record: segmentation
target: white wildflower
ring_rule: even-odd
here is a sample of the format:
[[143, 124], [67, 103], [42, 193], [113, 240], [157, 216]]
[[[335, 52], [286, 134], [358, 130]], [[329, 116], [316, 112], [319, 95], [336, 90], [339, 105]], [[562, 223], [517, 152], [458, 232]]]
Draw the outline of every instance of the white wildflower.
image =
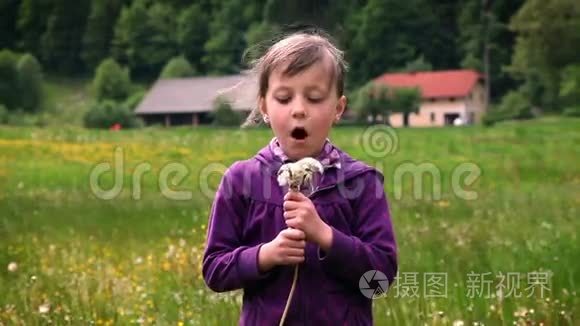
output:
[[170, 245], [169, 245], [168, 249], [165, 255], [166, 258], [168, 259], [172, 258], [175, 254], [176, 250], [176, 247], [172, 244]]
[[17, 271], [18, 269], [18, 264], [16, 262], [12, 262], [8, 264], [7, 269], [8, 271], [13, 273]]
[[44, 314], [50, 312], [50, 304], [47, 303], [40, 305], [38, 308], [39, 313]]

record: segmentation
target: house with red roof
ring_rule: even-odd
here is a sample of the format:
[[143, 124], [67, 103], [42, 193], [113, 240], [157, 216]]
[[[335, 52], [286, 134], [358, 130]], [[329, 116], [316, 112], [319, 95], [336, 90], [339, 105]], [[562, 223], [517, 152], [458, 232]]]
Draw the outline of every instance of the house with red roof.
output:
[[[480, 123], [486, 108], [483, 78], [481, 74], [472, 70], [452, 70], [448, 71], [417, 72], [407, 73], [385, 73], [374, 80], [375, 83], [380, 83], [392, 88], [418, 88], [421, 93], [421, 103], [418, 113], [409, 114], [408, 126], [437, 126]], [[389, 123], [396, 128], [404, 125], [403, 113], [392, 113], [389, 117]]]

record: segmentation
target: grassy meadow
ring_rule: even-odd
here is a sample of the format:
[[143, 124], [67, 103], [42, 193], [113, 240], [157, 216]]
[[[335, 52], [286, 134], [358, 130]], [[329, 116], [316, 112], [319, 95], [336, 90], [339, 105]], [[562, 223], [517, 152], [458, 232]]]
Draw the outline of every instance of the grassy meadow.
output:
[[[236, 160], [248, 158], [270, 140], [270, 130], [200, 129], [180, 128], [168, 130], [152, 128], [114, 132], [89, 130], [73, 127], [28, 128], [0, 127], [0, 325], [132, 325], [231, 325], [237, 322], [241, 301], [241, 291], [217, 295], [206, 288], [200, 273], [210, 200], [205, 182], [214, 188], [220, 180], [219, 172]], [[383, 169], [399, 248], [401, 278], [386, 297], [374, 300], [374, 317], [377, 325], [576, 325], [580, 319], [580, 241], [578, 237], [580, 197], [580, 120], [548, 118], [536, 121], [500, 124], [492, 128], [397, 129], [397, 150], [377, 159], [361, 146], [362, 127], [336, 128], [330, 138], [347, 153]], [[123, 155], [121, 193], [109, 199], [98, 198], [89, 177], [99, 163], [114, 163], [116, 148]], [[410, 174], [398, 180], [396, 170], [404, 163], [428, 163], [440, 170], [441, 198], [433, 199], [430, 189], [433, 180], [426, 177], [421, 198], [413, 198], [413, 181]], [[476, 164], [482, 175], [468, 189], [477, 193], [477, 200], [463, 200], [451, 189], [453, 171], [465, 161]], [[428, 273], [446, 273], [446, 297], [426, 295]], [[166, 187], [159, 184], [159, 176], [168, 164], [178, 165], [187, 172], [183, 180], [172, 179]], [[535, 283], [529, 277], [532, 273], [550, 275], [546, 290], [530, 293]], [[486, 274], [475, 283], [489, 284], [491, 290], [473, 295], [474, 274]], [[500, 290], [500, 275], [512, 275], [512, 293]], [[112, 172], [103, 174], [101, 188], [111, 188], [114, 182]], [[191, 194], [179, 200], [167, 195], [167, 188]], [[133, 180], [134, 172], [149, 169], [137, 185]]]

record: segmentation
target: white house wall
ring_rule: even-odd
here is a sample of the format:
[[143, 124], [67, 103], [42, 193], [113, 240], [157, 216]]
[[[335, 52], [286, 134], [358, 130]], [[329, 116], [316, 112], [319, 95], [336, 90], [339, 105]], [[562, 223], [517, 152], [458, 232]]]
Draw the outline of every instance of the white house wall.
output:
[[[463, 120], [466, 115], [466, 101], [462, 99], [452, 100], [447, 99], [445, 100], [431, 100], [423, 101], [418, 114], [412, 113], [409, 117], [409, 126], [414, 127], [442, 126], [445, 124], [444, 115], [447, 113], [454, 113], [459, 114]], [[394, 113], [390, 115], [390, 122], [393, 127], [403, 127], [403, 115], [399, 113]], [[434, 121], [431, 120], [431, 114], [434, 113]]]

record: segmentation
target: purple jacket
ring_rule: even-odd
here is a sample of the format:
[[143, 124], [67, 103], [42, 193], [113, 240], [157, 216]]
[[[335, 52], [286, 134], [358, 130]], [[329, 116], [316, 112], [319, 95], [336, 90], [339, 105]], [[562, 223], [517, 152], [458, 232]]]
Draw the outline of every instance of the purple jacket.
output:
[[[350, 157], [339, 149], [341, 169], [331, 168], [325, 171], [318, 188], [310, 197], [322, 219], [333, 228], [333, 242], [329, 251], [325, 253], [315, 244], [307, 243], [304, 263], [300, 265], [298, 280], [285, 325], [372, 325], [372, 300], [364, 296], [359, 289], [359, 281], [363, 274], [370, 270], [378, 270], [385, 274], [391, 285], [397, 272], [397, 250], [387, 202], [383, 186], [383, 176], [375, 169]], [[207, 243], [203, 261], [203, 274], [206, 284], [214, 291], [221, 292], [243, 288], [243, 304], [239, 325], [278, 325], [292, 284], [294, 266], [277, 266], [266, 273], [259, 273], [257, 257], [261, 245], [274, 239], [280, 231], [286, 228], [282, 207], [284, 192], [277, 184], [276, 175], [278, 168], [283, 164], [266, 145], [255, 157], [248, 160], [235, 162], [223, 176], [210, 212]]]

